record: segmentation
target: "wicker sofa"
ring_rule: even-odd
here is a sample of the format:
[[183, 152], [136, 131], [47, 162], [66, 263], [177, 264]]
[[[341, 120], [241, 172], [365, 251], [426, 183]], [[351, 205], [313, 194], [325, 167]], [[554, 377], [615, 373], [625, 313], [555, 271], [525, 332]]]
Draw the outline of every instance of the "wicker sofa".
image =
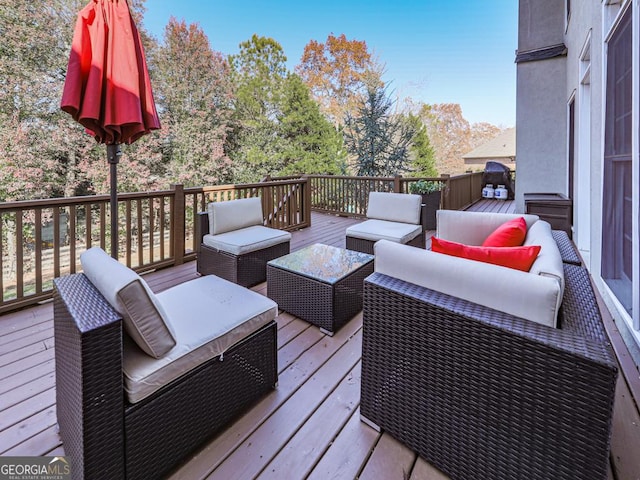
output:
[[[449, 262], [449, 270], [458, 274], [467, 267], [463, 263], [480, 263], [385, 242], [376, 244], [376, 272], [365, 280], [363, 308], [363, 337], [361, 414], [363, 421], [389, 433], [453, 479], [606, 479], [617, 364], [606, 335], [587, 270], [576, 263], [577, 253], [568, 251], [567, 238], [554, 233], [552, 237], [562, 242], [560, 250], [564, 280], [562, 301], [557, 312], [557, 328], [446, 293], [447, 281], [421, 284], [415, 275], [409, 282], [401, 272], [420, 269], [421, 257]], [[517, 281], [524, 290], [531, 274], [493, 265], [483, 265], [482, 273], [458, 278], [467, 290], [479, 290], [491, 296], [490, 284], [497, 286], [493, 294], [498, 300]], [[534, 290], [527, 290], [519, 298], [530, 308], [536, 308], [531, 300]], [[423, 270], [424, 279], [445, 275], [436, 267]]]
[[139, 276], [94, 247], [82, 255], [83, 273], [55, 279], [54, 309], [57, 416], [66, 454], [71, 458], [73, 478], [90, 479], [109, 478], [148, 479], [161, 478], [232, 420], [273, 388], [277, 382], [276, 323], [277, 305], [268, 298], [215, 276], [197, 278], [154, 295]]

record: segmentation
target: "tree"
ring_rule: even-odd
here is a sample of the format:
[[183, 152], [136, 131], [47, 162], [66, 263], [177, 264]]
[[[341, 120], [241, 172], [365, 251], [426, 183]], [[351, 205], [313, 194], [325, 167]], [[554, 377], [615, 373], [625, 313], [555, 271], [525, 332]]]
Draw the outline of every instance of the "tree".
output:
[[233, 68], [233, 81], [237, 88], [236, 110], [240, 120], [260, 119], [264, 117], [273, 118], [277, 113], [281, 98], [282, 88], [287, 73], [286, 64], [287, 59], [281, 45], [272, 38], [260, 37], [254, 34], [249, 41], [241, 42], [239, 54], [230, 56], [230, 62]]
[[337, 37], [331, 33], [324, 44], [312, 39], [305, 47], [301, 61], [295, 70], [309, 87], [315, 100], [320, 104], [321, 109], [336, 126], [342, 124], [348, 112], [355, 113], [360, 98], [366, 95], [367, 84], [381, 86], [382, 67], [375, 62], [367, 48], [366, 41], [348, 40], [344, 34]]
[[221, 53], [212, 50], [207, 37], [199, 25], [186, 23], [171, 17], [165, 29], [164, 44], [159, 48], [156, 58], [156, 75], [159, 87], [155, 93], [160, 107], [162, 124], [167, 126], [160, 132], [162, 161], [150, 166], [155, 174], [165, 178], [165, 182], [183, 183], [190, 186], [224, 182], [230, 180], [230, 161], [224, 149], [232, 113], [231, 107], [233, 96], [229, 64]]
[[487, 123], [470, 124], [463, 116], [461, 106], [457, 104], [436, 104], [432, 105], [422, 104], [419, 108], [419, 116], [424, 123], [435, 152], [437, 171], [452, 174], [466, 171], [462, 156], [502, 132], [499, 128]]
[[341, 132], [335, 130], [325, 117], [321, 114], [318, 104], [312, 99], [308, 88], [296, 74], [289, 74], [285, 83], [282, 113], [279, 119], [279, 133], [286, 142], [284, 150], [281, 152], [282, 174], [304, 173], [309, 174], [344, 174], [346, 169], [346, 153]]
[[400, 117], [392, 114], [393, 102], [387, 95], [385, 87], [370, 87], [367, 91], [367, 96], [358, 109], [358, 116], [352, 117], [348, 113], [345, 125], [345, 143], [349, 152], [355, 158], [355, 169], [358, 176], [391, 176], [405, 172], [409, 168], [410, 156], [410, 150], [414, 136], [415, 130], [411, 124]]
[[287, 72], [285, 55], [279, 43], [272, 39], [254, 35], [251, 39], [240, 44], [240, 54], [231, 57], [237, 94], [235, 100], [234, 129], [228, 143], [234, 166], [234, 180], [242, 182], [256, 181], [268, 175], [272, 176], [297, 173], [340, 173], [344, 171], [345, 154], [341, 136], [321, 114], [318, 105], [311, 99], [309, 90], [297, 75]]
[[430, 141], [426, 128], [421, 119], [415, 114], [409, 113], [406, 117], [406, 121], [415, 132], [412, 145], [410, 149], [412, 162], [412, 175], [419, 177], [435, 177], [439, 175], [435, 165], [435, 153]]
[[256, 181], [267, 175], [275, 175], [282, 167], [277, 153], [283, 150], [282, 139], [277, 135], [278, 127], [278, 119], [281, 115], [281, 105], [286, 74], [286, 57], [280, 44], [271, 38], [259, 37], [254, 34], [249, 40], [241, 43], [239, 54], [230, 57], [233, 81], [236, 88], [236, 95], [234, 101], [233, 129], [228, 140], [228, 149], [233, 162], [233, 179], [237, 182], [247, 182]]

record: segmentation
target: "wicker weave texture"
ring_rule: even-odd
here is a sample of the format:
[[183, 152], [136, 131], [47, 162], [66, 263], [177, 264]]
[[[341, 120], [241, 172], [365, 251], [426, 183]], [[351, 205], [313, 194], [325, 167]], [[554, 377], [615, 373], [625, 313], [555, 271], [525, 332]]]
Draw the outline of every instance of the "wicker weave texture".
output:
[[133, 405], [126, 403], [122, 382], [122, 321], [82, 273], [56, 280], [54, 316], [56, 349], [57, 395], [58, 419], [66, 453], [71, 457], [74, 478], [115, 478], [146, 479], [162, 477], [229, 422], [274, 387], [277, 382], [277, 324], [272, 322], [229, 349], [222, 358], [213, 358], [142, 401]]
[[[558, 330], [514, 317], [376, 273], [366, 280], [364, 290], [361, 413], [454, 479], [606, 479], [612, 414], [617, 368], [612, 351], [604, 341], [581, 336], [583, 329], [572, 326]], [[576, 295], [593, 295], [590, 284], [570, 285], [564, 299], [577, 307], [575, 322], [600, 323], [599, 311], [590, 309], [590, 303], [566, 297]], [[570, 275], [566, 282], [573, 283], [576, 277]]]
[[215, 275], [246, 287], [253, 286], [266, 280], [266, 262], [290, 253], [290, 242], [286, 241], [264, 249], [240, 255], [235, 255], [201, 244], [197, 259], [197, 271], [202, 275]]
[[74, 479], [93, 478], [124, 478], [124, 439], [122, 427], [124, 413], [122, 407], [123, 390], [122, 375], [122, 319], [106, 302], [84, 275], [73, 275], [54, 280], [54, 322], [57, 419], [66, 454], [72, 459], [72, 474]]
[[362, 292], [364, 279], [373, 272], [373, 261], [349, 274], [334, 284], [325, 283], [272, 265], [267, 265], [267, 295], [277, 303], [280, 308], [325, 330], [332, 333], [336, 331], [362, 309]]
[[277, 382], [276, 349], [277, 324], [272, 322], [225, 353], [222, 362], [216, 357], [181, 378], [159, 393], [140, 403], [126, 406], [125, 425], [127, 476], [133, 479], [158, 478], [183, 460], [200, 445], [272, 389]]
[[552, 235], [558, 246], [563, 262], [580, 266], [582, 263], [580, 256], [574, 244], [565, 230], [552, 230]]

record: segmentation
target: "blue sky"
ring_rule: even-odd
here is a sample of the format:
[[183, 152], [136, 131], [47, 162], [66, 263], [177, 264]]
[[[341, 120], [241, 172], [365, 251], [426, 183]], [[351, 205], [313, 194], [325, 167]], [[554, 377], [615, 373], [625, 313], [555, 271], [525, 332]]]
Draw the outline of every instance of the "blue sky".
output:
[[147, 0], [144, 25], [150, 33], [162, 41], [164, 28], [170, 16], [200, 25], [209, 38], [212, 48], [225, 54], [237, 53], [239, 43], [250, 38], [254, 33], [278, 40], [288, 58], [288, 66], [291, 71], [299, 62], [305, 45], [312, 39], [324, 42], [329, 34], [345, 34], [348, 39], [364, 40], [380, 62], [386, 65], [384, 80], [390, 83], [390, 90], [399, 99], [407, 97], [428, 103], [460, 103], [466, 119], [473, 123], [485, 121], [504, 127], [515, 126], [515, 92], [516, 70], [514, 61], [517, 44], [517, 0], [467, 0], [460, 2], [445, 0], [326, 0], [322, 2], [308, 2], [297, 0], [241, 0], [235, 1], [205, 0]]

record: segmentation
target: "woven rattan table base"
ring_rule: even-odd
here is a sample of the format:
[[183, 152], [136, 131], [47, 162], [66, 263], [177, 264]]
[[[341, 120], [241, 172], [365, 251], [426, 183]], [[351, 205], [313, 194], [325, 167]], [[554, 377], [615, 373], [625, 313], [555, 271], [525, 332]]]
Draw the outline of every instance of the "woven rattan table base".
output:
[[373, 272], [373, 260], [365, 265], [349, 274], [334, 284], [327, 283], [307, 277], [298, 273], [282, 269], [272, 265], [267, 264], [267, 295], [277, 303], [279, 308], [307, 321], [319, 327], [326, 333], [331, 335], [347, 322], [362, 309], [362, 295], [364, 279]]

